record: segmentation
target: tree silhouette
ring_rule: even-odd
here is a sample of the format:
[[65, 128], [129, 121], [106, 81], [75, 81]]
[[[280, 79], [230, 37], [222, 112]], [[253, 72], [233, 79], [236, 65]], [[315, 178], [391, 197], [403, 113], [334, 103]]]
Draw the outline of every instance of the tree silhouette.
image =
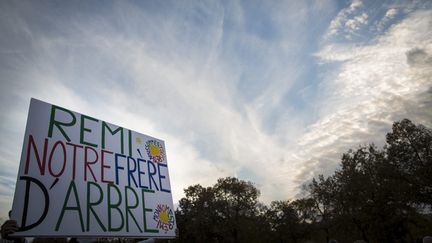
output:
[[199, 185], [190, 186], [185, 191], [185, 197], [181, 199], [176, 213], [181, 242], [304, 242], [311, 240], [318, 242], [327, 242], [332, 238], [336, 238], [342, 242], [350, 242], [361, 239], [367, 242], [414, 242], [432, 231], [432, 130], [421, 125], [416, 125], [407, 119], [393, 123], [392, 131], [386, 135], [386, 144], [381, 150], [372, 144], [348, 151], [342, 155], [340, 166], [333, 174], [327, 177], [320, 175], [305, 187], [308, 196], [292, 201], [274, 201], [268, 207], [257, 201], [260, 193], [253, 183], [230, 177], [219, 179], [215, 185], [206, 188]]

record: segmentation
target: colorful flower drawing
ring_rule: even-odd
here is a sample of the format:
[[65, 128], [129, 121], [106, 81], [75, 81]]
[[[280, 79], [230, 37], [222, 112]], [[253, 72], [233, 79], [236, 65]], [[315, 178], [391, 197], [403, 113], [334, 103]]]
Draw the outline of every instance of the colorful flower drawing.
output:
[[174, 214], [172, 210], [168, 205], [164, 204], [159, 204], [154, 211], [154, 215], [153, 218], [157, 223], [157, 228], [162, 229], [166, 233], [174, 228]]
[[150, 160], [156, 163], [159, 163], [164, 161], [165, 156], [165, 152], [162, 146], [158, 141], [154, 140], [150, 140], [146, 142], [145, 148], [148, 156]]

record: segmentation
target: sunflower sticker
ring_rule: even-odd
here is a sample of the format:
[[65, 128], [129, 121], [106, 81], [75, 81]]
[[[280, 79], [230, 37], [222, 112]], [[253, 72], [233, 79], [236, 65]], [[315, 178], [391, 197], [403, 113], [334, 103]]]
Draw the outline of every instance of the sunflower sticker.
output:
[[157, 228], [162, 229], [166, 233], [174, 228], [174, 214], [172, 210], [168, 205], [164, 204], [159, 204], [154, 211], [154, 215], [153, 218], [157, 223]]
[[145, 148], [148, 156], [150, 160], [156, 163], [159, 163], [164, 161], [165, 154], [164, 150], [162, 146], [158, 141], [154, 140], [150, 140], [146, 142]]

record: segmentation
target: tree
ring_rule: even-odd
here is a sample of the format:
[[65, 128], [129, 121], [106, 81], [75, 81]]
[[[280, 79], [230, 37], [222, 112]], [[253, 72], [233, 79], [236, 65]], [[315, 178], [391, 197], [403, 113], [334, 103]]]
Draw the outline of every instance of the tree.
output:
[[299, 216], [294, 206], [288, 201], [274, 201], [270, 203], [270, 207], [267, 213], [267, 216], [273, 231], [277, 242], [290, 242], [297, 243], [304, 235], [302, 227]]
[[205, 188], [200, 185], [191, 186], [185, 190], [185, 197], [180, 200], [179, 209], [176, 211], [177, 223], [180, 230], [180, 240], [186, 242], [207, 242], [211, 241], [226, 242], [265, 242], [270, 230], [263, 214], [265, 207], [258, 203], [259, 190], [250, 182], [231, 177], [219, 179], [214, 186]]
[[[421, 125], [416, 125], [407, 119], [394, 123], [392, 132], [387, 135], [387, 145], [381, 150], [372, 145], [360, 147], [356, 150], [350, 150], [342, 156], [340, 168], [332, 175], [327, 178], [320, 176], [312, 181], [308, 188], [309, 198], [314, 201], [317, 215], [315, 224], [325, 231], [327, 240], [333, 231], [337, 231], [338, 238], [350, 241], [360, 237], [367, 241], [380, 242], [390, 242], [402, 239], [414, 241], [413, 228], [426, 228], [430, 221], [423, 213], [424, 205], [431, 206], [432, 186], [432, 165], [431, 161], [432, 151], [432, 131]], [[345, 236], [342, 232], [348, 232]]]
[[332, 177], [324, 178], [324, 176], [320, 175], [317, 180], [313, 177], [312, 183], [308, 185], [308, 190], [310, 195], [309, 199], [313, 202], [314, 207], [313, 211], [317, 213], [315, 217], [317, 219], [316, 224], [317, 229], [325, 231], [326, 242], [330, 241], [330, 230], [334, 222], [334, 218], [337, 213], [334, 209], [335, 209], [335, 201], [336, 191], [334, 190], [336, 186], [335, 181]]
[[404, 181], [408, 187], [412, 201], [412, 203], [422, 203], [432, 207], [432, 131], [424, 126], [420, 125], [417, 126], [407, 119], [393, 123], [392, 133], [387, 134], [387, 152], [389, 160], [398, 170], [400, 179]]
[[224, 223], [222, 229], [224, 233], [226, 241], [233, 242], [243, 242], [250, 238], [247, 229], [253, 226], [254, 219], [258, 212], [257, 211], [258, 197], [260, 194], [259, 190], [250, 182], [243, 181], [233, 177], [224, 178], [218, 179], [217, 183], [213, 187], [215, 191], [216, 199], [218, 206], [216, 209], [219, 215]]
[[216, 204], [214, 190], [210, 187], [205, 188], [200, 185], [196, 185], [190, 186], [185, 190], [185, 198], [182, 198], [179, 202], [179, 209], [176, 210], [177, 225], [180, 232], [180, 238], [186, 242], [208, 242], [218, 237], [217, 230], [217, 226], [220, 222], [220, 219], [214, 209]]
[[343, 154], [341, 164], [341, 169], [336, 171], [334, 175], [337, 193], [336, 198], [336, 207], [339, 214], [340, 221], [344, 221], [342, 225], [346, 228], [350, 223], [355, 228], [361, 238], [366, 241], [392, 242], [396, 239], [404, 238], [407, 233], [407, 229], [404, 212], [410, 211], [410, 207], [400, 198], [397, 190], [392, 190], [394, 181], [390, 180], [392, 171], [385, 156], [385, 151], [377, 150], [373, 144], [367, 147], [361, 147], [355, 151], [351, 150], [347, 153]]
[[185, 191], [185, 197], [180, 200], [179, 207], [176, 212], [178, 229], [180, 229], [180, 241], [185, 242], [301, 242], [307, 240], [324, 241], [328, 242], [330, 238], [336, 238], [342, 242], [350, 242], [360, 239], [370, 242], [415, 242], [416, 237], [423, 236], [432, 230], [432, 131], [421, 125], [416, 125], [406, 119], [393, 124], [392, 131], [386, 135], [387, 144], [381, 150], [372, 144], [348, 151], [342, 155], [340, 166], [333, 174], [327, 177], [321, 175], [306, 186], [307, 196], [293, 201], [274, 201], [268, 207], [258, 202], [258, 198], [260, 194], [259, 190], [250, 182], [231, 177], [218, 179], [216, 184], [211, 187], [203, 187], [199, 185], [190, 186]]

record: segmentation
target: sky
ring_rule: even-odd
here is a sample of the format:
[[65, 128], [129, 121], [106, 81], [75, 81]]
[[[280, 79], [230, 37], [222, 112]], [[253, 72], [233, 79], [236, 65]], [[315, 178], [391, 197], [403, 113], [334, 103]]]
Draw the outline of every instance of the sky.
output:
[[233, 176], [253, 182], [261, 192], [260, 202], [269, 203], [274, 200], [291, 200], [302, 195], [302, 186], [320, 174], [331, 175], [338, 167], [342, 153], [370, 143], [382, 146], [393, 122], [405, 118], [432, 128], [432, 1], [317, 0], [295, 1], [37, 1], [0, 1], [0, 168], [0, 221], [6, 219], [13, 199], [29, 104], [32, 97], [164, 140], [166, 147], [173, 198], [176, 204], [183, 195], [183, 189], [194, 184], [212, 186], [218, 178]]

